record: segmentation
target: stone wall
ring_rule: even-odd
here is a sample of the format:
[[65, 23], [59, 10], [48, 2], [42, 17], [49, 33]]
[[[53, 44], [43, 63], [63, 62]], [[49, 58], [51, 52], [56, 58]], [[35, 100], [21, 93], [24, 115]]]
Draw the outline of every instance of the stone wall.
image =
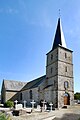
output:
[[18, 92], [10, 91], [6, 91], [5, 95], [6, 99], [6, 101], [9, 100], [16, 101], [14, 100], [19, 100], [18, 94], [20, 94]]
[[6, 95], [5, 97], [6, 93], [4, 86], [3, 85], [3, 89], [1, 91], [1, 102], [2, 104], [5, 103], [6, 99]]
[[66, 49], [62, 47], [58, 47], [58, 60], [72, 64], [73, 60], [72, 62], [72, 51], [68, 49]]
[[[22, 103], [25, 99], [26, 100], [28, 105], [29, 105], [32, 100], [35, 100], [33, 101], [38, 102], [38, 88], [32, 88], [34, 89], [24, 90], [26, 91], [21, 91], [22, 93]], [[32, 99], [30, 99], [30, 90], [32, 90]]]
[[51, 64], [56, 61], [57, 61], [58, 57], [58, 49], [57, 48], [55, 49], [54, 50], [49, 52], [47, 55], [47, 60], [46, 64], [47, 66]]
[[[58, 52], [58, 107], [62, 107], [64, 104], [64, 94], [67, 93], [69, 94], [70, 98], [70, 105], [74, 104], [73, 103], [74, 97], [74, 88], [73, 75], [73, 71], [72, 56], [72, 51], [70, 51], [66, 49], [59, 47]], [[65, 89], [64, 82], [67, 81], [68, 83], [68, 88]]]
[[69, 77], [73, 77], [73, 66], [74, 65], [70, 64], [60, 61], [58, 61], [58, 75], [66, 76]]

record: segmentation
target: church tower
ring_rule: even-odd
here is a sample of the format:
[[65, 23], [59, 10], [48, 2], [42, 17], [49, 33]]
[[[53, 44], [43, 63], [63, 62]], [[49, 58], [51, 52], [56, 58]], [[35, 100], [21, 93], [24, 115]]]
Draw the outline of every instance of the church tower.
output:
[[[59, 17], [57, 27], [54, 39], [54, 41], [51, 51], [47, 53], [47, 57], [46, 70], [46, 86], [48, 86], [48, 92], [49, 94], [49, 90], [51, 90], [51, 95], [47, 96], [48, 100], [49, 98], [52, 103], [53, 101], [54, 106], [58, 108], [60, 108], [64, 106], [65, 105], [71, 105], [73, 104], [74, 96], [74, 90], [73, 73], [73, 67], [72, 54], [72, 50], [68, 49], [66, 46], [66, 45], [62, 29], [61, 23], [61, 19]], [[50, 86], [52, 88], [50, 89], [49, 88]]]

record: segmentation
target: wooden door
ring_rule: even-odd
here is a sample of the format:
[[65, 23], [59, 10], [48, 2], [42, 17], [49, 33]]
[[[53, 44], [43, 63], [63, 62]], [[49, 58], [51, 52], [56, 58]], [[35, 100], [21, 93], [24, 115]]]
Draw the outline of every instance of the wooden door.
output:
[[70, 105], [70, 101], [69, 94], [68, 96], [64, 96], [64, 105]]

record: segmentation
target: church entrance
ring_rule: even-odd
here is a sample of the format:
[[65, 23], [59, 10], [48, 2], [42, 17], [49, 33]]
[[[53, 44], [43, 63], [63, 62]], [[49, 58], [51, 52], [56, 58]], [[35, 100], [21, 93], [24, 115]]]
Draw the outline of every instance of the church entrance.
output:
[[68, 93], [65, 93], [64, 96], [64, 105], [70, 105], [70, 97]]

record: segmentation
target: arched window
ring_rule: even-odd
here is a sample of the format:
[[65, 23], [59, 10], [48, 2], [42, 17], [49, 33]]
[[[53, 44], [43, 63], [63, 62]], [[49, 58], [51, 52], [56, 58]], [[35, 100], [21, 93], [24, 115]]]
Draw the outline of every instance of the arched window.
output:
[[30, 99], [32, 99], [32, 90], [30, 90]]
[[69, 86], [69, 85], [68, 81], [65, 81], [64, 83], [64, 87], [66, 90]]

